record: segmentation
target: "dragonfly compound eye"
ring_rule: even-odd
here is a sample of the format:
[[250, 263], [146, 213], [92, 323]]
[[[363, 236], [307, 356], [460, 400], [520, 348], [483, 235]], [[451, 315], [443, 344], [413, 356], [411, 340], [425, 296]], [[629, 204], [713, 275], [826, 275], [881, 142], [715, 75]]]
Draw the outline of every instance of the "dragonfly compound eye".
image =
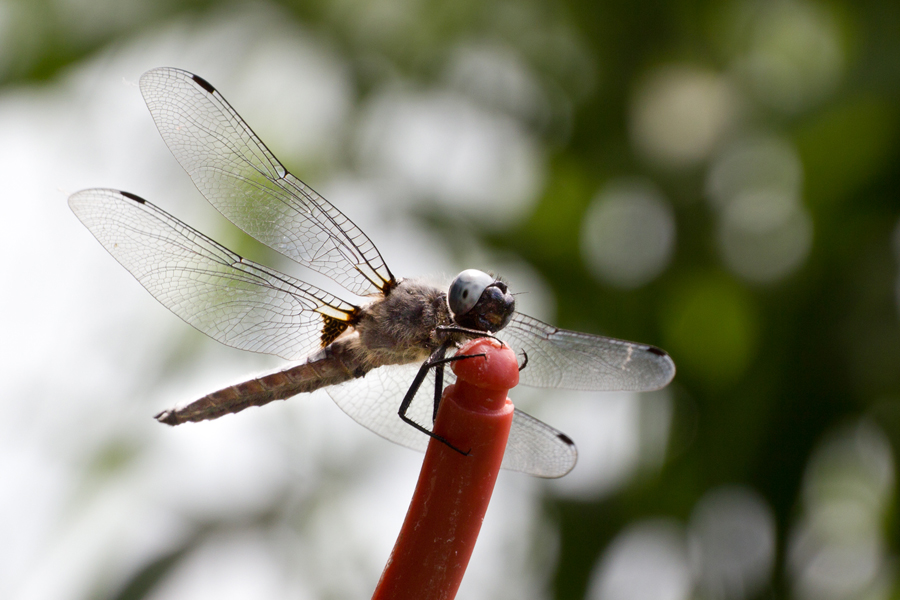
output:
[[463, 270], [451, 283], [448, 292], [448, 304], [451, 311], [456, 316], [463, 315], [470, 311], [476, 304], [486, 288], [494, 282], [494, 278], [484, 272], [474, 269]]

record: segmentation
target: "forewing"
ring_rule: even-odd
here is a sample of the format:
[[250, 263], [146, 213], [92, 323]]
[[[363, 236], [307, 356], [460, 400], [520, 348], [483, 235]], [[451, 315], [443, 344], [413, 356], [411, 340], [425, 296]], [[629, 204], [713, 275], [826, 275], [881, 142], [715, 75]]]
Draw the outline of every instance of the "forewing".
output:
[[132, 194], [106, 189], [88, 189], [69, 196], [69, 205], [75, 214], [108, 251], [161, 303], [192, 326], [220, 342], [240, 349], [277, 355], [289, 360], [298, 360], [319, 344], [323, 324], [351, 320], [357, 308], [315, 287], [243, 258], [196, 231], [152, 204]]
[[[430, 438], [401, 420], [398, 414], [399, 407], [420, 366], [419, 364], [385, 366], [372, 370], [364, 377], [326, 388], [336, 404], [357, 422], [390, 441], [424, 453], [427, 448]], [[569, 472], [574, 466], [577, 459], [577, 452], [571, 440], [560, 432], [521, 411], [516, 410], [502, 464], [503, 468], [542, 477], [559, 477]], [[429, 430], [433, 427], [434, 370], [430, 370], [409, 408], [407, 415]], [[444, 377], [445, 386], [455, 382], [455, 375], [446, 367]]]
[[520, 373], [520, 383], [537, 387], [605, 391], [647, 391], [661, 388], [671, 381], [675, 373], [675, 366], [669, 355], [656, 347], [557, 328], [520, 313], [515, 313], [509, 325], [496, 334], [515, 350], [522, 361], [527, 355], [527, 363]]
[[367, 236], [341, 212], [313, 190], [288, 172], [218, 91], [203, 79], [185, 71], [171, 68], [159, 68], [147, 72], [140, 79], [141, 91], [158, 129], [166, 144], [201, 192], [216, 209], [248, 234], [286, 256], [333, 279], [352, 293], [363, 296], [375, 293], [393, 284], [393, 277], [375, 246]]

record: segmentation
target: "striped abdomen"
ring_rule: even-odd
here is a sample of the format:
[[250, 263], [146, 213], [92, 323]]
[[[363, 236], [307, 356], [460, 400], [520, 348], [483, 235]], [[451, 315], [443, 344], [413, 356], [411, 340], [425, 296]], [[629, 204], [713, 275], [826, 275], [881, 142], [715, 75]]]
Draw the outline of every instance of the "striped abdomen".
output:
[[356, 366], [354, 361], [347, 361], [348, 356], [333, 352], [330, 348], [313, 355], [307, 362], [282, 371], [266, 375], [227, 387], [207, 395], [185, 406], [164, 411], [155, 416], [156, 420], [170, 425], [214, 419], [229, 413], [236, 413], [251, 406], [261, 406], [276, 400], [283, 400], [301, 393], [314, 391], [320, 388], [338, 384], [363, 375], [365, 370]]

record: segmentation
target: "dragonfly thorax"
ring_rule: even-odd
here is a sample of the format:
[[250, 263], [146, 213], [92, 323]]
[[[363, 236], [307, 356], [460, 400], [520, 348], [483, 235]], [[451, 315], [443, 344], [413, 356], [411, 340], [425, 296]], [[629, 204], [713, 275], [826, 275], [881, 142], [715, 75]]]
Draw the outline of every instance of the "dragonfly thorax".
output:
[[425, 360], [443, 341], [444, 337], [438, 334], [439, 329], [453, 323], [443, 293], [439, 288], [415, 279], [402, 279], [387, 296], [362, 307], [359, 321], [355, 326], [361, 343], [372, 360], [372, 367], [381, 364], [401, 364]]

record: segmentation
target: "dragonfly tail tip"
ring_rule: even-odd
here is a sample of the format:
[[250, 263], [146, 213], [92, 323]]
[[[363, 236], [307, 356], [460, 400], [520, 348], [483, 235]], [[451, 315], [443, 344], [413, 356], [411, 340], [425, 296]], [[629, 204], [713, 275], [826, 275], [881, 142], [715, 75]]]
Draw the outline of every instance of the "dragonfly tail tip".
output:
[[171, 410], [165, 410], [154, 416], [154, 419], [161, 423], [167, 424], [173, 426], [179, 424], [175, 411]]

